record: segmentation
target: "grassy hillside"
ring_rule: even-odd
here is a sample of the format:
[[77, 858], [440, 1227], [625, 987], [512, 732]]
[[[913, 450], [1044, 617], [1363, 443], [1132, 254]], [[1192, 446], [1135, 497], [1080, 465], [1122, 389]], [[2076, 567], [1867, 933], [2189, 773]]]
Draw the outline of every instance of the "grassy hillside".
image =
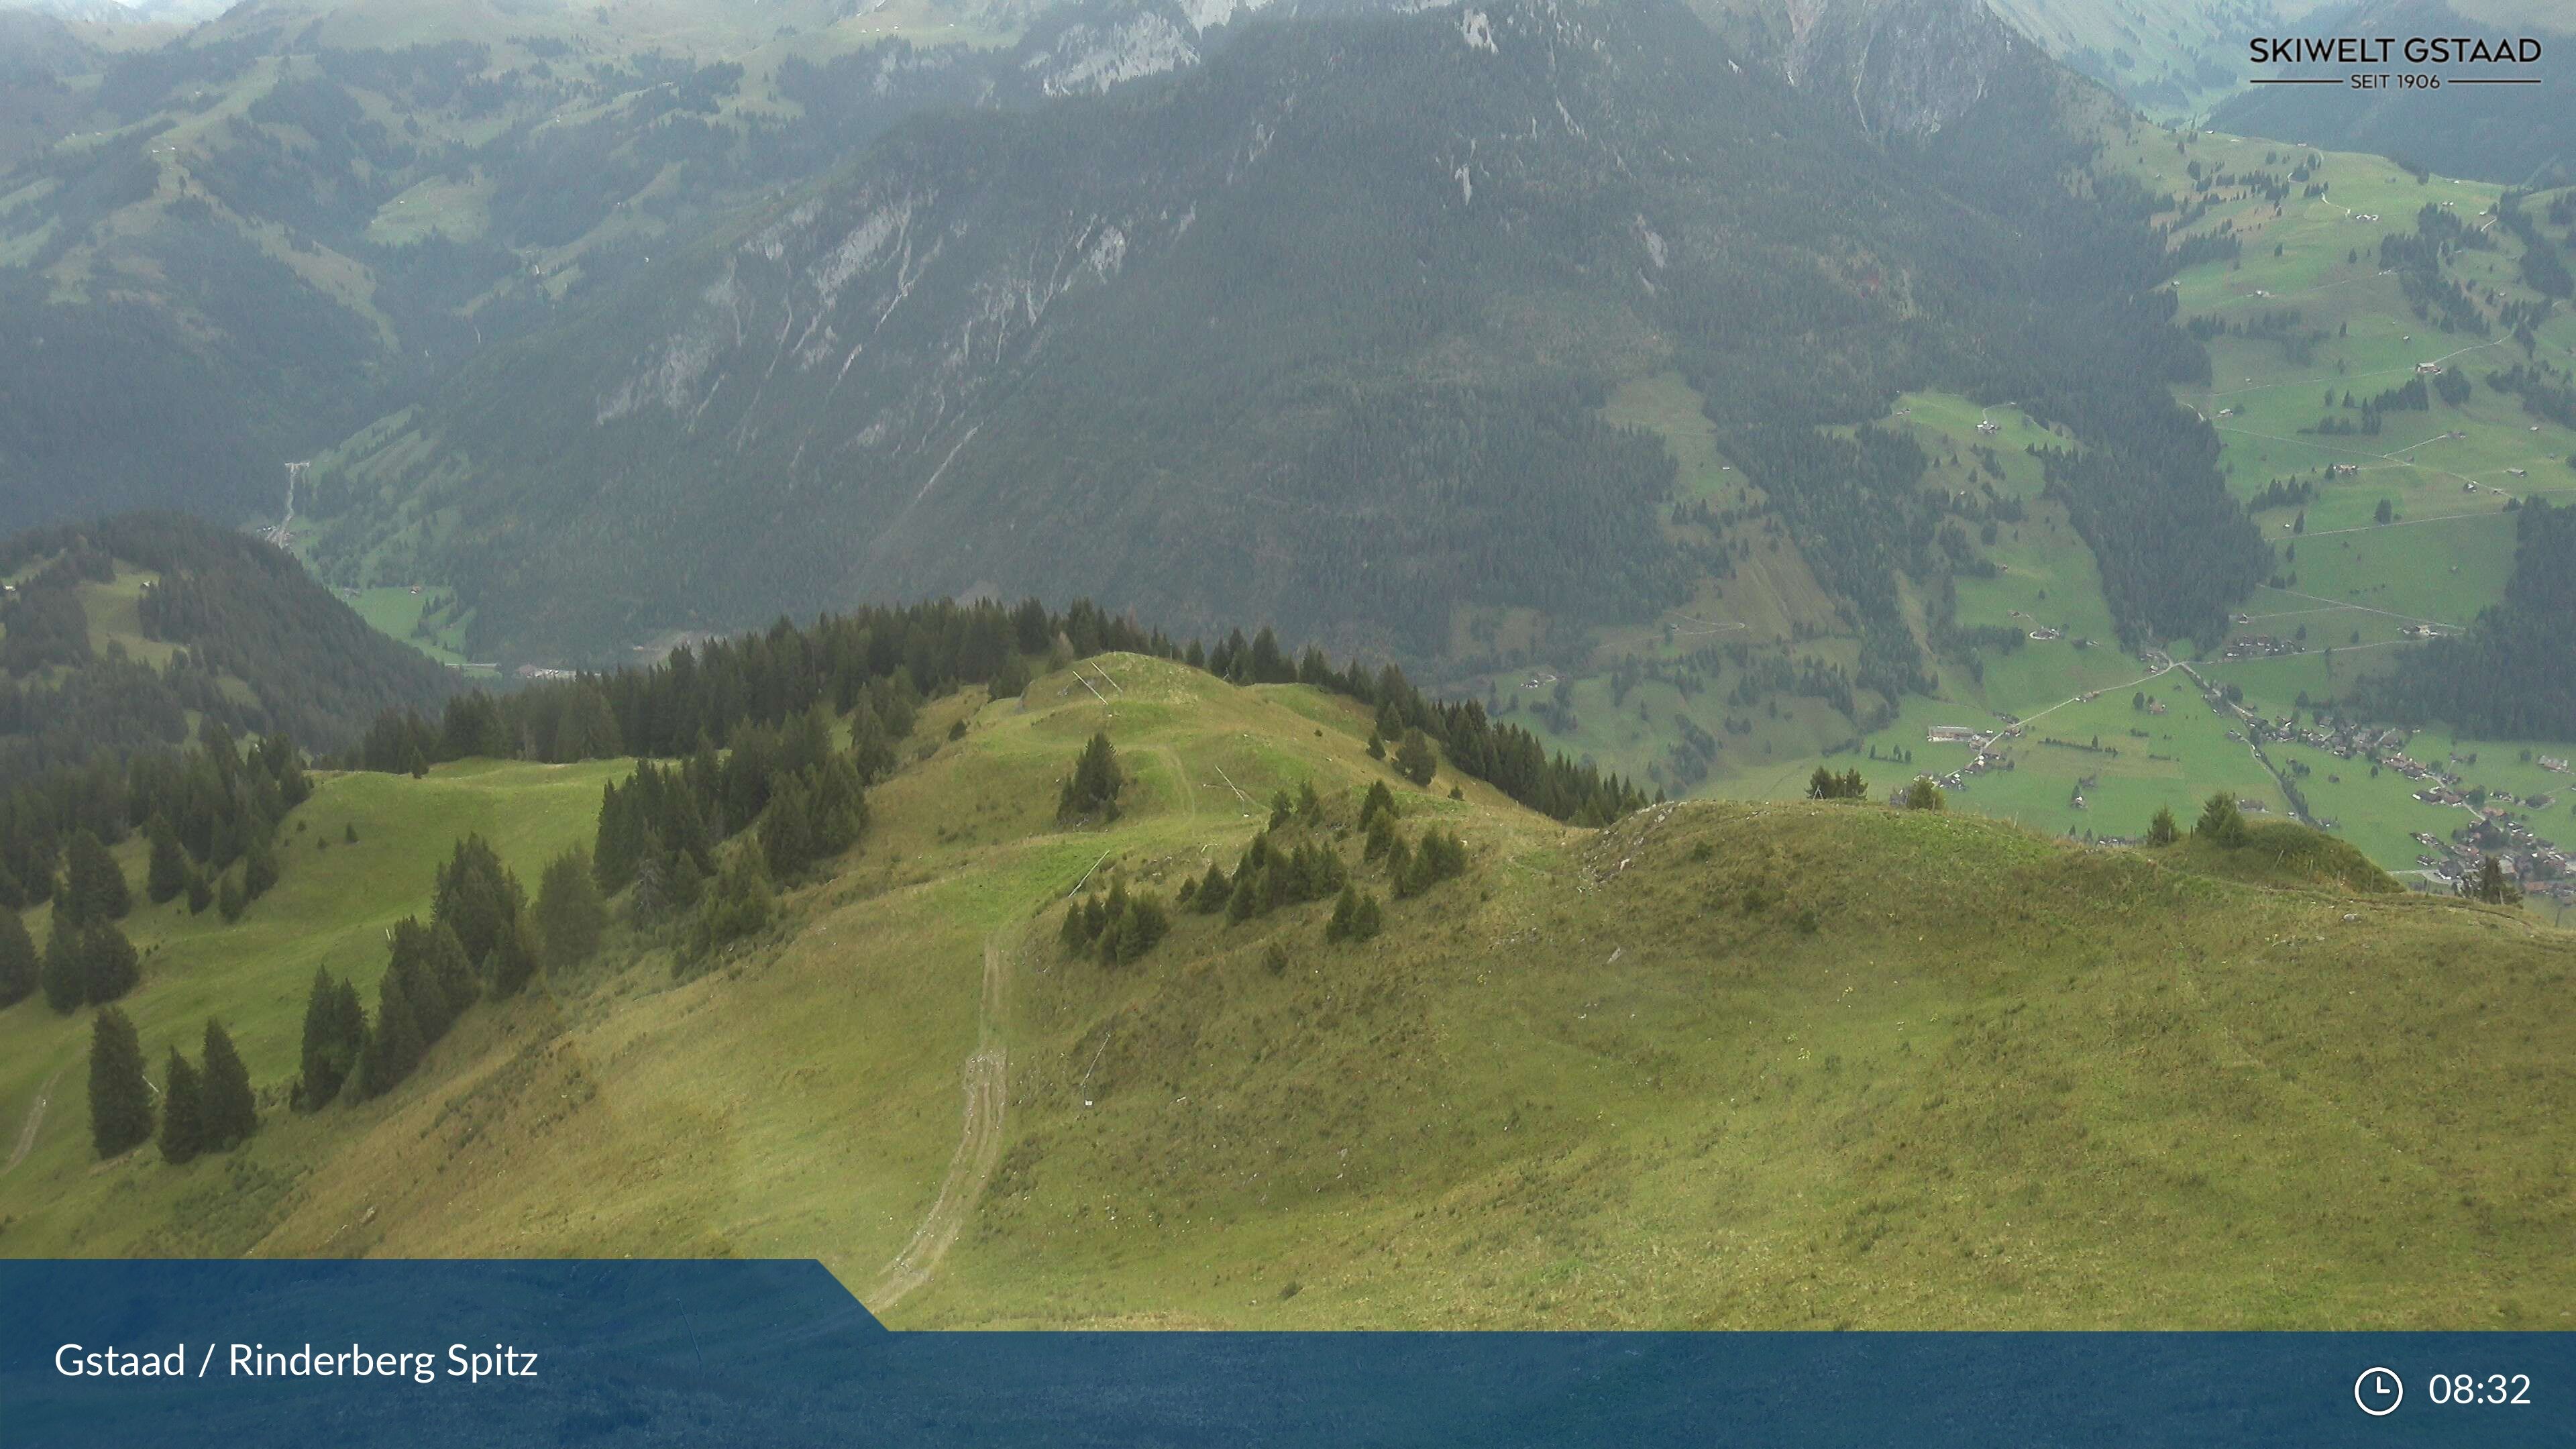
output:
[[[36, 1097], [48, 1102], [0, 1184], [0, 1253], [815, 1254], [901, 1323], [933, 1325], [2565, 1326], [2568, 1029], [2557, 1011], [2576, 943], [2520, 914], [2285, 874], [2274, 861], [2078, 848], [1996, 821], [1845, 804], [1656, 806], [1600, 833], [1560, 828], [1444, 771], [1417, 791], [1365, 754], [1366, 714], [1302, 687], [1239, 688], [1151, 659], [1110, 655], [995, 702], [974, 691], [926, 707], [862, 845], [824, 878], [790, 891], [781, 929], [676, 980], [667, 949], [619, 930], [602, 959], [511, 1005], [478, 1008], [394, 1094], [298, 1119], [280, 1108], [303, 988], [316, 963], [354, 972], [370, 1000], [386, 923], [425, 904], [431, 865], [462, 830], [484, 831], [522, 875], [587, 830], [608, 766], [452, 765], [427, 777], [336, 776], [297, 815], [287, 879], [230, 932], [143, 910], [128, 925], [153, 952], [130, 1008], [154, 1060], [212, 1009], [231, 1021], [269, 1110], [243, 1151], [171, 1169], [148, 1148], [101, 1166], [87, 1149], [83, 1023], [27, 1004], [0, 1015], [0, 1124], [16, 1137]], [[1381, 869], [1358, 859], [1356, 796], [1379, 779], [1395, 788], [1407, 838], [1434, 822], [1466, 838], [1468, 874], [1388, 907], [1374, 942], [1327, 945], [1322, 903], [1229, 924], [1187, 911], [1147, 956], [1113, 968], [1058, 944], [1059, 904], [1078, 884], [1161, 891], [1241, 852], [1278, 790], [1314, 784], [1324, 810], [1275, 839], [1331, 846], [1384, 899]], [[1130, 780], [1114, 826], [1059, 829], [1056, 788], [1094, 729], [1111, 735]]]

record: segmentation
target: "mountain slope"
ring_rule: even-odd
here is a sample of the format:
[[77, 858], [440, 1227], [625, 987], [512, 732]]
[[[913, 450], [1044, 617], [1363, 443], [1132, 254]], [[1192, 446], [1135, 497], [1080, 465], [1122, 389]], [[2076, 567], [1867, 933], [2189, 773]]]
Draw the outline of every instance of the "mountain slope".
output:
[[2167, 122], [2191, 118], [2245, 90], [2249, 39], [2256, 36], [2290, 33], [2306, 3], [2277, 4], [2272, 0], [1994, 0], [1995, 11], [2073, 68], [2106, 84], [2143, 112]]
[[856, 9], [824, 0], [758, 7], [671, 0], [614, 7], [494, 6], [475, 0], [257, 0], [194, 27], [72, 25], [53, 15], [0, 9], [0, 328], [31, 341], [0, 358], [0, 529], [135, 506], [180, 506], [225, 524], [272, 519], [279, 470], [428, 386], [482, 347], [527, 330], [752, 201], [809, 176], [893, 119], [927, 106], [1006, 105], [1188, 62], [1198, 27], [1222, 23], [1232, 8], [1112, 0], [1047, 19], [1042, 5], [969, 6], [937, 0]]
[[371, 629], [282, 550], [261, 540], [176, 514], [140, 514], [28, 532], [0, 542], [0, 577], [9, 588], [0, 605], [0, 784], [55, 766], [86, 763], [98, 752], [182, 744], [205, 722], [219, 723], [236, 735], [286, 732], [308, 749], [341, 750], [383, 709], [430, 707], [454, 690], [454, 675]]
[[[515, 1002], [476, 1007], [414, 1079], [381, 1100], [298, 1117], [275, 1105], [248, 1149], [179, 1169], [137, 1155], [93, 1169], [77, 1071], [61, 1079], [26, 1160], [0, 1183], [0, 1252], [816, 1254], [862, 1292], [908, 1262], [921, 1278], [894, 1306], [905, 1324], [1304, 1326], [2547, 1326], [2564, 1289], [2565, 1017], [2544, 1007], [2576, 960], [2567, 937], [2510, 912], [2325, 884], [2237, 884], [2203, 873], [2207, 853], [2087, 850], [1994, 822], [1853, 804], [1655, 807], [1600, 833], [1558, 827], [1445, 770], [1418, 791], [1365, 753], [1366, 712], [1301, 687], [1236, 688], [1162, 660], [1104, 655], [995, 702], [977, 688], [926, 703], [859, 850], [785, 896], [782, 927], [677, 980], [658, 937], [618, 930], [601, 960]], [[128, 928], [161, 949], [129, 1004], [151, 1052], [224, 1013], [272, 1104], [295, 1063], [295, 1006], [317, 963], [373, 983], [385, 923], [424, 904], [440, 841], [479, 829], [522, 874], [589, 828], [598, 784], [622, 767], [475, 763], [327, 779], [299, 814], [332, 840], [233, 929], [145, 911]], [[1158, 891], [1236, 859], [1267, 818], [1266, 797], [1312, 784], [1320, 803], [1272, 839], [1335, 852], [1386, 908], [1383, 936], [1331, 944], [1320, 900], [1238, 922], [1182, 910], [1159, 946], [1117, 967], [1059, 944], [1067, 893]], [[1467, 844], [1466, 874], [1399, 900], [1354, 829], [1360, 791], [1391, 784], [1403, 839], [1454, 828]], [[12, 1119], [80, 1048], [81, 1024], [23, 1005], [0, 1015], [0, 1106]], [[1107, 730], [1130, 781], [1114, 825], [1066, 829], [1052, 818], [1059, 780], [1092, 731]], [[998, 1058], [1002, 1116], [985, 1178], [960, 1073]]]
[[1817, 565], [1885, 643], [1872, 687], [1902, 689], [1909, 649], [1880, 557], [1938, 520], [1872, 521], [1910, 496], [1903, 458], [1888, 460], [1890, 500], [1853, 512], [1803, 429], [1873, 418], [1896, 389], [1931, 378], [2039, 397], [2093, 442], [2141, 446], [2142, 475], [2100, 493], [2170, 516], [2168, 527], [2096, 531], [2130, 576], [2172, 580], [2123, 595], [2124, 627], [2172, 634], [2214, 623], [2250, 541], [2176, 415], [2137, 381], [2187, 361], [2148, 294], [2155, 250], [2136, 214], [2067, 193], [2104, 120], [2092, 93], [1991, 20], [1967, 21], [1956, 71], [1886, 76], [1868, 69], [1865, 23], [1800, 53], [1736, 52], [1677, 5], [1450, 8], [1407, 17], [1249, 24], [1199, 68], [1084, 104], [915, 124], [729, 241], [657, 263], [651, 283], [480, 364], [433, 401], [372, 428], [317, 466], [318, 557], [336, 581], [364, 583], [388, 569], [448, 580], [477, 602], [477, 651], [591, 657], [667, 629], [752, 620], [794, 601], [1024, 588], [1094, 595], [1187, 630], [1241, 617], [1421, 658], [1446, 650], [1456, 603], [1532, 609], [1575, 623], [1649, 619], [1731, 565], [1722, 529], [1657, 526], [1675, 494], [1649, 440], [1599, 427], [1591, 414], [1619, 381], [1676, 368], [1697, 387], [1729, 453], [1819, 534]]

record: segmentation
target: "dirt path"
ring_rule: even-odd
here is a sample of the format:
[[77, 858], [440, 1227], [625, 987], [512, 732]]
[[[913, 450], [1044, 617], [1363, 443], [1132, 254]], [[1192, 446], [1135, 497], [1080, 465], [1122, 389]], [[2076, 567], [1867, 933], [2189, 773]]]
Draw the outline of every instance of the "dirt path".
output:
[[1155, 747], [1155, 753], [1169, 765], [1178, 784], [1183, 816], [1193, 818], [1199, 813], [1195, 797], [1196, 787], [1179, 752], [1170, 745]]
[[67, 1064], [56, 1069], [41, 1085], [31, 1106], [5, 1165], [0, 1165], [0, 1176], [14, 1170], [31, 1152], [49, 1103], [51, 1093], [69, 1068]]
[[925, 1283], [962, 1231], [999, 1160], [1007, 1102], [1007, 1059], [998, 1029], [1008, 986], [1008, 964], [998, 935], [985, 940], [977, 1049], [964, 1066], [966, 1102], [961, 1137], [932, 1207], [906, 1246], [887, 1264], [861, 1302], [879, 1316]]

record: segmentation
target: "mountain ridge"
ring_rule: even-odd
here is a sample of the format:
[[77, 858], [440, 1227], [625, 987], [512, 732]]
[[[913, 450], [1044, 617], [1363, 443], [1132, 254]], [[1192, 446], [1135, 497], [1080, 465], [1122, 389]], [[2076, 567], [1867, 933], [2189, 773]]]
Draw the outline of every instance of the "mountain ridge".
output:
[[[1581, 419], [1612, 381], [1677, 357], [1738, 427], [1786, 414], [1846, 423], [1872, 416], [1897, 374], [2011, 375], [1972, 330], [2064, 328], [2046, 309], [1971, 300], [1997, 249], [2027, 249], [2038, 216], [2062, 228], [2083, 205], [2060, 189], [2088, 143], [2049, 117], [2095, 103], [2011, 33], [1985, 21], [1991, 72], [1960, 93], [1884, 87], [1899, 110], [1819, 125], [1838, 103], [1783, 83], [1672, 5], [1589, 11], [1459, 6], [1410, 17], [1250, 24], [1208, 65], [1067, 110], [915, 122], [721, 251], [692, 252], [650, 290], [492, 359], [432, 403], [317, 465], [318, 558], [335, 579], [356, 583], [382, 560], [492, 596], [479, 648], [600, 657], [623, 640], [754, 617], [792, 598], [901, 597], [1002, 583], [1132, 603], [1177, 630], [1250, 615], [1335, 642], [1422, 651], [1448, 632], [1444, 598], [1560, 607], [1575, 617], [1646, 616], [1678, 599], [1662, 531], [1635, 516], [1667, 493], [1602, 490], [1621, 527], [1577, 517], [1562, 484], [1470, 471], [1440, 499], [1508, 487], [1516, 510], [1578, 557], [1561, 563], [1499, 511], [1442, 529], [1486, 556], [1433, 562], [1445, 594], [1385, 583], [1394, 533], [1297, 535], [1299, 507], [1367, 508], [1352, 465], [1396, 480], [1386, 504], [1460, 464], [1400, 435], [1460, 413], [1468, 437], [1535, 416], [1592, 472], [1623, 478], [1618, 444]], [[546, 530], [581, 532], [562, 499], [618, 515], [616, 548], [738, 533], [745, 507], [770, 517], [760, 573], [698, 559], [684, 586], [638, 578], [634, 566], [533, 545]], [[2108, 237], [2122, 223], [2099, 223], [2100, 257], [2054, 242], [2063, 287], [2144, 287]], [[2096, 300], [2103, 321], [2151, 352], [2158, 323], [2131, 301]], [[1349, 217], [1299, 216], [1286, 197], [1340, 194]], [[1415, 115], [1435, 106], [1459, 118], [1427, 155]], [[602, 575], [570, 600], [541, 583], [570, 567]], [[1731, 350], [1770, 347], [1778, 366], [1749, 366]], [[2198, 603], [2156, 622], [2185, 631]], [[1384, 632], [1335, 634], [1371, 614]], [[1322, 87], [1330, 117], [1297, 103]], [[1887, 123], [1883, 152], [1859, 128]]]
[[[625, 764], [459, 760], [410, 776], [326, 774], [280, 832], [322, 838], [236, 926], [140, 907], [126, 928], [155, 952], [127, 1006], [151, 1048], [224, 1014], [270, 1106], [246, 1149], [177, 1168], [141, 1152], [94, 1164], [73, 1075], [1, 1194], [0, 1251], [442, 1255], [561, 1251], [818, 1255], [848, 1283], [874, 1283], [942, 1213], [955, 1156], [990, 1137], [998, 1159], [896, 1315], [909, 1327], [1805, 1327], [2547, 1325], [2567, 1207], [2551, 1176], [2568, 1126], [2547, 1110], [2565, 1016], [2538, 1008], [2575, 962], [2568, 937], [2509, 910], [2393, 893], [2363, 865], [2300, 876], [2211, 840], [2148, 851], [2085, 847], [1995, 821], [1846, 801], [1654, 805], [1593, 831], [1538, 818], [1437, 759], [1427, 787], [1368, 755], [1369, 710], [1302, 685], [1234, 686], [1170, 660], [1111, 652], [1046, 665], [1017, 696], [942, 684], [910, 719], [856, 849], [784, 884], [772, 924], [707, 957], [622, 907], [601, 953], [467, 1012], [408, 1079], [375, 1098], [294, 1114], [276, 1104], [297, 1059], [296, 1008], [317, 965], [372, 989], [392, 922], [423, 907], [450, 841], [470, 829], [525, 875], [593, 833], [602, 781], [632, 791]], [[1252, 841], [1302, 871], [1325, 855], [1383, 910], [1382, 930], [1335, 935], [1329, 898], [1190, 904], [1213, 865], [1238, 893], [1277, 890]], [[0, 1013], [0, 1102], [18, 1104], [79, 1048], [83, 1024], [32, 1004]], [[1067, 908], [1153, 898], [1168, 926], [1133, 956], [1070, 943]], [[1056, 784], [1102, 732], [1124, 778], [1114, 821], [1061, 819]], [[998, 1125], [969, 1115], [958, 1071], [1000, 1047], [1009, 1060]], [[1457, 874], [1402, 877], [1385, 845], [1459, 838]], [[2391, 1250], [2400, 1242], [2475, 1231], [2473, 1262]]]

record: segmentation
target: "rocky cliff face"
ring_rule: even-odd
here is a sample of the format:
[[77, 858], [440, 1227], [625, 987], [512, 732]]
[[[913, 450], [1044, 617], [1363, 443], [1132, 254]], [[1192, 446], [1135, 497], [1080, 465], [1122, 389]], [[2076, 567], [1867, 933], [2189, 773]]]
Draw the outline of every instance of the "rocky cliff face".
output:
[[1831, 98], [1870, 134], [1880, 138], [1923, 138], [1955, 124], [1983, 102], [2006, 68], [2025, 63], [2034, 47], [1978, 0], [1786, 0], [1787, 40], [1778, 62], [1793, 84]]

